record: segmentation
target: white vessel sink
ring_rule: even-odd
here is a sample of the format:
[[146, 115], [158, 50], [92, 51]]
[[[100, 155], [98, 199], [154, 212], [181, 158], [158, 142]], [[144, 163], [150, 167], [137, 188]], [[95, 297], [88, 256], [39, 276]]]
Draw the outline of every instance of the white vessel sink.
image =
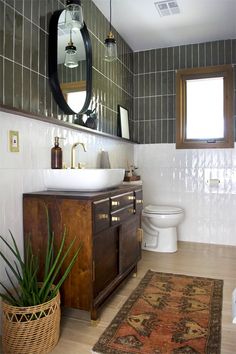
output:
[[44, 182], [46, 189], [50, 190], [69, 191], [100, 191], [113, 188], [121, 184], [123, 180], [125, 171], [124, 169], [58, 169], [60, 170], [52, 169], [45, 169], [43, 173]]

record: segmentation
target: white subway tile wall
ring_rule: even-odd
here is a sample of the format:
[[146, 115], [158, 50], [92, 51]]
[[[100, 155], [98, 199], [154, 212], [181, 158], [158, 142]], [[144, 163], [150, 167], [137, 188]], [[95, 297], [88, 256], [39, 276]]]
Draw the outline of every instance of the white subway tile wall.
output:
[[232, 149], [179, 150], [175, 150], [175, 144], [144, 144], [135, 146], [135, 162], [138, 167], [138, 171], [143, 181], [144, 201], [144, 205], [151, 204], [165, 204], [181, 206], [185, 209], [185, 218], [183, 223], [179, 227], [179, 239], [184, 241], [232, 245], [236, 245], [236, 148]]
[[[52, 147], [55, 135], [66, 139], [61, 141], [61, 146], [63, 150], [63, 161], [68, 167], [70, 164], [70, 151], [72, 144], [79, 141], [85, 143], [88, 151], [83, 153], [82, 149], [78, 148], [76, 158], [76, 162], [81, 162], [88, 168], [100, 167], [100, 153], [101, 149], [108, 151], [112, 168], [127, 168], [127, 162], [133, 163], [134, 149], [133, 144], [126, 143], [121, 141], [81, 132], [31, 119], [6, 113], [0, 111], [0, 124], [1, 128], [0, 133], [0, 234], [9, 239], [9, 228], [14, 235], [22, 252], [23, 249], [22, 203], [22, 193], [44, 190], [42, 174], [42, 170], [46, 168], [50, 168], [50, 151]], [[9, 153], [8, 140], [8, 130], [14, 130], [19, 131], [19, 135], [20, 153]], [[5, 280], [5, 270], [0, 262], [0, 278]]]

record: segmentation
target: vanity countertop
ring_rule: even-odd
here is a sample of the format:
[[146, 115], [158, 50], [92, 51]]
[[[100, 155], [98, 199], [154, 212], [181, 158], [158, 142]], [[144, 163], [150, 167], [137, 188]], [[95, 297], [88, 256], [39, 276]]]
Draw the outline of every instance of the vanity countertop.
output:
[[68, 191], [47, 190], [28, 193], [24, 193], [23, 196], [24, 198], [31, 197], [34, 195], [38, 197], [41, 196], [43, 197], [48, 196], [54, 196], [58, 198], [65, 198], [74, 199], [97, 200], [103, 198], [108, 198], [118, 194], [119, 193], [121, 194], [130, 192], [134, 191], [138, 189], [142, 189], [142, 185], [131, 185], [123, 184], [115, 188], [101, 191], [93, 192], [70, 191]]

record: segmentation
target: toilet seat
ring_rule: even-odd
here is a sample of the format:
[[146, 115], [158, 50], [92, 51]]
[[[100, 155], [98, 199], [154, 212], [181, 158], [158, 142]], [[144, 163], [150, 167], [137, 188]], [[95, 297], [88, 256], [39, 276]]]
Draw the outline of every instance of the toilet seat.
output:
[[168, 215], [179, 214], [184, 212], [184, 210], [182, 208], [173, 206], [161, 205], [149, 205], [144, 208], [144, 213], [151, 214]]

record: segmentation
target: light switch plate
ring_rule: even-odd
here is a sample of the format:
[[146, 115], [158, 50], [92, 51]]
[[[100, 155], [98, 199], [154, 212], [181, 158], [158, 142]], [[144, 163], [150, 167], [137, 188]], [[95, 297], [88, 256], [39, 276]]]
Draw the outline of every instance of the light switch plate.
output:
[[19, 132], [17, 131], [9, 131], [9, 148], [10, 152], [19, 152]]

